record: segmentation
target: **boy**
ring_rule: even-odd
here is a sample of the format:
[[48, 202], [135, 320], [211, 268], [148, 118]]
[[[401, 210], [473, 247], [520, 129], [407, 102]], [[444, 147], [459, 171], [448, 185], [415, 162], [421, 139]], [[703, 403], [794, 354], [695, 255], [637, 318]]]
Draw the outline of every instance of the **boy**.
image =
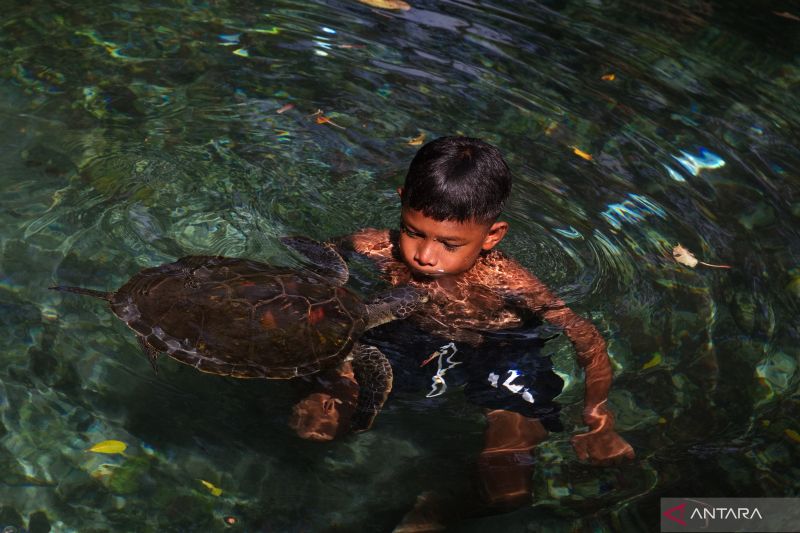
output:
[[[614, 431], [614, 417], [606, 405], [612, 374], [604, 339], [590, 322], [574, 313], [536, 277], [494, 248], [508, 232], [508, 223], [497, 220], [511, 189], [510, 172], [498, 149], [480, 140], [463, 137], [442, 137], [422, 146], [412, 161], [403, 187], [398, 190], [401, 200], [401, 231], [365, 229], [341, 240], [339, 246], [372, 259], [393, 285], [410, 284], [426, 290], [430, 301], [409, 320], [440, 347], [411, 366], [423, 373], [427, 364], [436, 361], [430, 397], [438, 395], [447, 385], [446, 371], [456, 372], [457, 365], [476, 368], [464, 391], [487, 409], [484, 447], [477, 462], [483, 499], [493, 508], [512, 509], [530, 502], [534, 447], [547, 436], [546, 423], [557, 427], [558, 408], [551, 399], [561, 391], [561, 384], [547, 358], [520, 356], [526, 361], [514, 361], [512, 343], [502, 336], [515, 337], [535, 353], [544, 341], [525, 333], [524, 325], [537, 316], [562, 329], [574, 345], [579, 364], [585, 371], [584, 421], [590, 430], [571, 439], [578, 458], [597, 464], [610, 464], [635, 457], [632, 447]], [[341, 429], [356, 392], [345, 371], [332, 386], [340, 396], [316, 393], [297, 404], [291, 424], [301, 437], [322, 440], [333, 438]], [[415, 350], [405, 350], [405, 358], [421, 355]]]

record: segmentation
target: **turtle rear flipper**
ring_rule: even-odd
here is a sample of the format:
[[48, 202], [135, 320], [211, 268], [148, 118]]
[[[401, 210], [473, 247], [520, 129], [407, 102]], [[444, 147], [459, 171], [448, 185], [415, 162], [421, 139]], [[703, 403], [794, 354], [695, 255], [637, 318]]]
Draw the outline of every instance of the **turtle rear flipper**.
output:
[[393, 378], [391, 365], [385, 355], [377, 347], [366, 345], [356, 344], [353, 349], [352, 365], [354, 374], [359, 387], [359, 393], [356, 408], [351, 420], [351, 430], [355, 432], [361, 432], [369, 429], [378, 413], [381, 409], [391, 390]]
[[137, 334], [137, 339], [144, 352], [145, 356], [147, 357], [151, 364], [153, 368], [155, 373], [158, 374], [157, 362], [159, 355], [159, 351], [149, 345], [143, 337]]

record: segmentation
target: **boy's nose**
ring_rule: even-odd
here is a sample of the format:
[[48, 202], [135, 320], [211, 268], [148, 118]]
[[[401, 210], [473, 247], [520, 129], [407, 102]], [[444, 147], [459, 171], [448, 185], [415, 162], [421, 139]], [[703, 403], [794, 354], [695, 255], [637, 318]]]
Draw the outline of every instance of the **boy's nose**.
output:
[[437, 262], [433, 247], [434, 243], [421, 243], [416, 249], [414, 259], [420, 266], [435, 266]]

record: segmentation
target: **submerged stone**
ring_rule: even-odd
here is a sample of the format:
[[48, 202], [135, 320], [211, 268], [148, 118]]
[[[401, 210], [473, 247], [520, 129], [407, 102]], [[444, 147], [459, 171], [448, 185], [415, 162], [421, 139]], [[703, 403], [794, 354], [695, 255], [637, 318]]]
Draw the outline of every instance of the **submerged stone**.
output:
[[49, 533], [51, 530], [51, 525], [46, 513], [43, 511], [36, 511], [30, 517], [28, 527], [29, 533]]

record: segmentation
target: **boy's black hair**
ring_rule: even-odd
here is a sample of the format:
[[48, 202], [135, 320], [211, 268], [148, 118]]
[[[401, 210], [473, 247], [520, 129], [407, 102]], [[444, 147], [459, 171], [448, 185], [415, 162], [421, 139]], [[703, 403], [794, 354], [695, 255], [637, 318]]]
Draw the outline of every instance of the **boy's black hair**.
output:
[[497, 148], [479, 139], [466, 137], [441, 137], [424, 145], [413, 158], [406, 177], [402, 195], [402, 206], [420, 211], [426, 216], [438, 221], [453, 220], [460, 222], [471, 221], [490, 224], [500, 215], [511, 188], [511, 175], [508, 167]]

